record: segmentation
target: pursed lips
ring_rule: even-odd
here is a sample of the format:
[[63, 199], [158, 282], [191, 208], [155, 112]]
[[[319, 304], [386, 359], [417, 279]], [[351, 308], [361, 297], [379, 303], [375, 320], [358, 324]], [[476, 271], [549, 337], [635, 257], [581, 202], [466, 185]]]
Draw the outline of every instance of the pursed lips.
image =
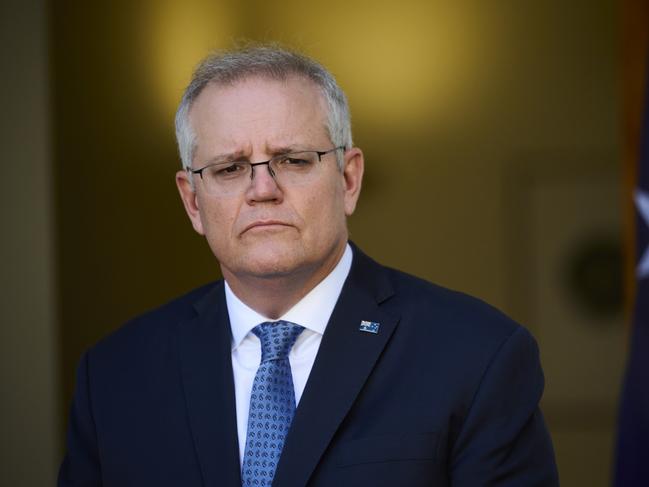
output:
[[283, 221], [273, 220], [260, 220], [252, 223], [246, 226], [243, 231], [242, 234], [252, 229], [260, 229], [276, 227], [289, 227], [293, 226]]

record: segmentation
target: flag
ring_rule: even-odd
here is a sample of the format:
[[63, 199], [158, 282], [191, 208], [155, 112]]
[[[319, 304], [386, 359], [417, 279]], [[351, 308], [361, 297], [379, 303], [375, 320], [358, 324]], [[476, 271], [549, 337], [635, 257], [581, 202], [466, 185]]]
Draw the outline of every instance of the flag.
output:
[[629, 353], [618, 418], [618, 432], [614, 478], [614, 487], [649, 487], [649, 88], [645, 92], [644, 122], [641, 135], [641, 149], [638, 161], [637, 184], [633, 195], [636, 213], [636, 295], [633, 311]]

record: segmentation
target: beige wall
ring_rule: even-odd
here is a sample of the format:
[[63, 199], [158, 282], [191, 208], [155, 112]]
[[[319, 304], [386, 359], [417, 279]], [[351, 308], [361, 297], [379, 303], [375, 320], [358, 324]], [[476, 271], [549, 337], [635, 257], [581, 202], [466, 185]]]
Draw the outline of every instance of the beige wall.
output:
[[0, 477], [2, 485], [26, 487], [53, 485], [60, 454], [59, 447], [58, 376], [57, 337], [55, 326], [54, 259], [54, 223], [50, 139], [47, 25], [46, 2], [39, 0], [15, 0], [2, 2], [0, 9], [0, 58], [3, 68], [0, 78], [0, 91], [2, 95], [2, 128], [0, 132], [2, 152], [2, 189], [0, 193], [0, 227], [2, 231], [0, 242], [1, 279], [0, 296], [0, 382], [2, 388], [0, 423], [1, 448]]

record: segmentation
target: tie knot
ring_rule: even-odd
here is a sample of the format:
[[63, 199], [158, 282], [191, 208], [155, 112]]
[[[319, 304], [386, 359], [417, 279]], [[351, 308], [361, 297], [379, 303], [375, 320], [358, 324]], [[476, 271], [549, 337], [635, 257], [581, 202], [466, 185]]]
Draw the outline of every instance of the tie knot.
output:
[[261, 341], [261, 345], [262, 355], [261, 362], [279, 359], [287, 358], [289, 352], [297, 338], [304, 329], [303, 327], [294, 323], [282, 320], [275, 322], [265, 322], [255, 327], [252, 331]]

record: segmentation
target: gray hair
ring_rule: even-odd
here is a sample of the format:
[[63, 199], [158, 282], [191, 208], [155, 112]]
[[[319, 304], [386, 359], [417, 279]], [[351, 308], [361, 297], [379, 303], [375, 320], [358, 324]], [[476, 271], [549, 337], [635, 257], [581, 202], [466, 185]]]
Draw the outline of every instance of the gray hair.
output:
[[[238, 50], [212, 53], [202, 61], [194, 71], [192, 78], [183, 95], [175, 117], [176, 136], [183, 168], [191, 168], [196, 146], [196, 137], [189, 119], [189, 113], [193, 103], [207, 85], [213, 83], [224, 85], [232, 85], [247, 78], [257, 76], [283, 81], [292, 76], [297, 76], [311, 81], [320, 88], [328, 109], [326, 127], [330, 138], [335, 147], [343, 146], [348, 149], [352, 147], [350, 113], [346, 96], [332, 75], [320, 64], [314, 60], [305, 56], [274, 45], [249, 47]], [[338, 155], [338, 165], [342, 169], [343, 157]]]

